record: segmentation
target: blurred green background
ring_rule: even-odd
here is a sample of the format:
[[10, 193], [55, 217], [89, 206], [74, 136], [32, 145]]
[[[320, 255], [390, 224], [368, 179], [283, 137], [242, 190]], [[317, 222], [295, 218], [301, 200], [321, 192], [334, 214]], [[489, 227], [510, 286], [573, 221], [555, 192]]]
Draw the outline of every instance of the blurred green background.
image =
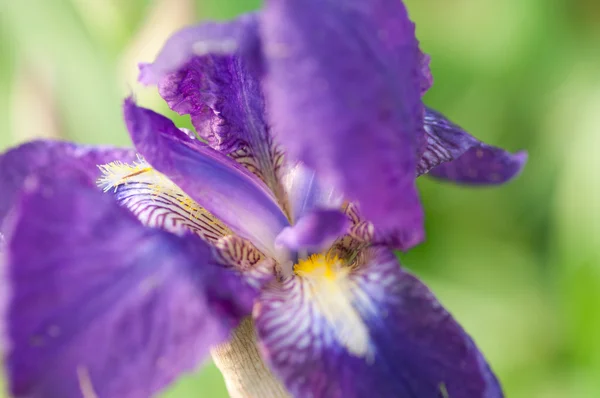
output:
[[[405, 264], [422, 277], [475, 338], [501, 379], [508, 397], [522, 398], [600, 397], [600, 156], [596, 155], [600, 146], [600, 1], [590, 0], [406, 0], [425, 52], [431, 53], [435, 84], [425, 99], [481, 139], [513, 150], [528, 149], [531, 160], [521, 177], [505, 187], [493, 189], [466, 189], [423, 179], [420, 183], [427, 216], [428, 241], [402, 258]], [[227, 18], [260, 6], [257, 0], [0, 0], [0, 150], [35, 137], [63, 138], [88, 143], [129, 144], [119, 110], [122, 98], [133, 92], [142, 104], [169, 114], [154, 88], [144, 88], [136, 83], [137, 62], [151, 61], [169, 34], [180, 27], [205, 18]], [[210, 365], [198, 374], [183, 377], [165, 397], [227, 397], [221, 375]]]

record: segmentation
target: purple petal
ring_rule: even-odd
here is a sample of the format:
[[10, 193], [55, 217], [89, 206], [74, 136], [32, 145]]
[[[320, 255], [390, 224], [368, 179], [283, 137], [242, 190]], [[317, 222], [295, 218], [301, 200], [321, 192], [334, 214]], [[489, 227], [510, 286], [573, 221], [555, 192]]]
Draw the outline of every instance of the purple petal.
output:
[[511, 153], [499, 148], [480, 143], [479, 145], [471, 148], [464, 154], [460, 157], [452, 162], [444, 163], [431, 170], [428, 175], [441, 179], [449, 180], [458, 183], [472, 185], [494, 185], [506, 183], [519, 175], [526, 163], [528, 157], [527, 152], [523, 151], [512, 154]]
[[430, 108], [425, 107], [425, 116], [424, 121], [426, 136], [426, 146], [417, 166], [417, 175], [421, 175], [426, 173], [435, 167], [445, 162], [448, 162], [459, 157], [470, 148], [479, 144], [479, 141], [470, 135], [461, 128], [453, 123], [440, 113]]
[[0, 226], [13, 204], [27, 177], [40, 171], [52, 172], [58, 177], [64, 177], [64, 173], [68, 170], [75, 170], [80, 171], [83, 178], [93, 182], [100, 176], [98, 165], [114, 161], [130, 162], [136, 158], [135, 150], [127, 148], [99, 147], [80, 145], [68, 142], [58, 141], [44, 141], [40, 140], [27, 143], [11, 149], [0, 155], [0, 215]]
[[279, 171], [283, 154], [281, 150], [274, 142], [265, 119], [265, 104], [258, 77], [249, 69], [246, 58], [232, 55], [208, 55], [200, 57], [194, 57], [175, 72], [165, 76], [159, 83], [159, 92], [173, 110], [181, 114], [189, 114], [198, 133], [215, 149], [231, 156], [263, 180], [275, 194], [280, 203], [287, 204], [286, 195], [280, 182]]
[[425, 94], [433, 84], [433, 77], [430, 69], [430, 65], [431, 57], [427, 54], [420, 52], [421, 76], [421, 95]]
[[291, 217], [294, 222], [317, 208], [332, 209], [338, 209], [342, 206], [344, 198], [340, 193], [335, 191], [331, 186], [325, 183], [314, 172], [299, 163], [294, 166], [289, 168], [284, 175], [284, 185], [289, 199], [291, 210]]
[[293, 226], [285, 228], [277, 237], [275, 243], [296, 251], [301, 250], [306, 250], [318, 252], [329, 247], [334, 241], [347, 232], [350, 225], [350, 221], [344, 213], [338, 210], [328, 210], [320, 209], [306, 215], [298, 220]]
[[235, 52], [251, 54], [257, 51], [259, 44], [257, 30], [257, 14], [250, 13], [228, 22], [209, 22], [183, 29], [172, 36], [165, 44], [153, 64], [141, 64], [139, 80], [144, 84], [156, 84], [168, 73], [174, 72], [196, 55], [215, 54], [231, 54]]
[[304, 397], [352, 398], [357, 397], [441, 397], [464, 398], [483, 397], [490, 398], [503, 397], [499, 384], [472, 340], [422, 283], [400, 268], [393, 254], [386, 250], [374, 250], [363, 254], [366, 264], [349, 273], [338, 270], [324, 274], [322, 282], [299, 277], [270, 287], [263, 293], [255, 310], [256, 325], [262, 350], [274, 373], [279, 376], [293, 396]]
[[273, 246], [276, 235], [290, 223], [270, 193], [262, 182], [233, 160], [197, 140], [191, 138], [182, 132], [168, 119], [152, 111], [136, 106], [132, 99], [128, 99], [124, 105], [125, 120], [133, 141], [137, 149], [152, 166], [162, 173], [205, 209], [242, 237], [250, 240], [264, 253], [277, 258], [280, 254]]
[[426, 108], [425, 123], [425, 129], [427, 133], [427, 147], [420, 160], [417, 169], [419, 175], [429, 172], [431, 176], [465, 184], [482, 185], [499, 184], [504, 183], [517, 176], [525, 165], [528, 155], [524, 152], [512, 154], [502, 149], [482, 143], [449, 120], [439, 112]]
[[193, 370], [205, 357], [210, 346], [223, 341], [240, 319], [249, 313], [256, 291], [243, 283], [235, 274], [210, 263], [210, 248], [195, 236], [179, 237], [158, 229], [145, 228], [126, 210], [118, 206], [110, 196], [102, 194], [92, 187], [62, 180], [40, 178], [27, 184], [27, 191], [21, 198], [16, 216], [7, 237], [7, 261], [3, 270], [10, 289], [9, 301], [3, 305], [8, 339], [8, 352], [5, 360], [11, 392], [16, 396], [38, 398], [112, 397], [147, 398], [164, 388], [182, 372]]
[[261, 21], [262, 47], [265, 53], [267, 102], [278, 137], [293, 159], [302, 161], [352, 201], [357, 201], [366, 217], [382, 230], [395, 231], [404, 236], [405, 249], [423, 240], [423, 214], [415, 185], [416, 154], [423, 134], [421, 56], [412, 23], [401, 1], [378, 0], [366, 2], [362, 0], [330, 1], [309, 0], [303, 1], [273, 0], [267, 2]]

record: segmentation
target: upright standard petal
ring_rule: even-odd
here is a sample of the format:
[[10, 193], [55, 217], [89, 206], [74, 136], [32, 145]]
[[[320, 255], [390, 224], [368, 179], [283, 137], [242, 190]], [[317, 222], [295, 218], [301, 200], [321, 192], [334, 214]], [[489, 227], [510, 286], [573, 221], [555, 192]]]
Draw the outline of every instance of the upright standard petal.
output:
[[279, 284], [273, 283], [262, 295], [254, 311], [257, 330], [262, 350], [274, 373], [279, 376], [294, 397], [332, 398], [407, 397], [497, 398], [503, 396], [498, 382], [471, 339], [421, 282], [400, 268], [392, 252], [381, 249], [372, 249], [362, 253], [356, 268], [348, 269], [335, 264], [337, 260], [319, 258], [296, 266], [296, 277]]
[[249, 313], [255, 292], [233, 273], [210, 263], [210, 248], [194, 235], [179, 237], [161, 230], [145, 228], [126, 210], [118, 206], [113, 199], [89, 187], [66, 180], [56, 181], [41, 179], [34, 184], [28, 184], [28, 190], [20, 201], [17, 215], [7, 238], [7, 260], [2, 271], [9, 288], [8, 302], [2, 303], [7, 313], [3, 315], [8, 341], [5, 363], [11, 392], [16, 397], [41, 398], [71, 398], [88, 397], [119, 398], [147, 398], [162, 389], [182, 372], [191, 370], [201, 363], [211, 345], [222, 342], [240, 319]]
[[136, 158], [135, 150], [126, 148], [102, 147], [79, 145], [73, 143], [60, 141], [41, 140], [27, 143], [9, 150], [0, 156], [0, 226], [13, 203], [24, 182], [28, 176], [41, 170], [59, 176], [66, 170], [79, 170], [82, 177], [92, 182], [99, 178], [100, 172], [97, 165], [115, 161], [130, 162]]
[[482, 185], [499, 184], [504, 183], [517, 176], [525, 165], [528, 156], [524, 151], [512, 154], [502, 149], [488, 145], [479, 141], [440, 113], [430, 108], [426, 108], [425, 119], [425, 127], [427, 142], [426, 148], [417, 166], [417, 175], [428, 173], [435, 177], [465, 184]]
[[143, 84], [157, 84], [166, 74], [177, 71], [180, 67], [196, 55], [215, 54], [232, 54], [236, 52], [251, 55], [257, 53], [260, 46], [258, 35], [258, 22], [256, 13], [250, 13], [228, 22], [208, 22], [185, 28], [173, 35], [165, 44], [153, 64], [142, 64], [139, 79]]
[[249, 66], [247, 58], [236, 55], [206, 55], [192, 58], [175, 72], [165, 76], [159, 83], [159, 92], [173, 110], [181, 114], [189, 114], [198, 134], [202, 137], [215, 149], [229, 155], [259, 177], [273, 192], [283, 207], [287, 209], [287, 196], [281, 184], [280, 171], [283, 160], [283, 151], [274, 141], [265, 118], [265, 103], [258, 76]]
[[403, 235], [404, 250], [423, 240], [423, 214], [415, 185], [415, 172], [418, 152], [423, 133], [421, 55], [415, 35], [415, 29], [402, 2], [398, 0], [350, 0], [320, 1], [268, 0], [261, 21], [262, 48], [265, 56], [265, 89], [274, 131], [292, 158], [302, 161], [351, 200], [358, 202], [366, 217], [379, 229]]
[[135, 145], [146, 161], [179, 187], [200, 205], [239, 235], [250, 240], [265, 254], [279, 259], [281, 254], [273, 245], [277, 234], [290, 223], [269, 190], [262, 182], [233, 160], [183, 133], [168, 119], [152, 111], [136, 106], [132, 99], [127, 99], [124, 106], [125, 119]]

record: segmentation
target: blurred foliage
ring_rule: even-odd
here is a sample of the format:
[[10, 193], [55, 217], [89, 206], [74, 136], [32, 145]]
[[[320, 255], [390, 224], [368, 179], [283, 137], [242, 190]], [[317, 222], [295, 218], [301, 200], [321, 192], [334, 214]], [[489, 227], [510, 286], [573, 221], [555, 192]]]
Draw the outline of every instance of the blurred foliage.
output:
[[[513, 150], [525, 148], [531, 156], [523, 176], [506, 186], [494, 189], [467, 189], [424, 179], [420, 183], [427, 216], [428, 242], [401, 257], [406, 265], [422, 277], [477, 341], [501, 379], [509, 398], [600, 397], [600, 158], [596, 154], [600, 141], [600, 2], [592, 0], [407, 0], [423, 49], [431, 54], [435, 83], [425, 100], [483, 140]], [[0, 0], [0, 149], [37, 136], [57, 137], [90, 143], [127, 144], [127, 137], [120, 113], [121, 98], [133, 92], [143, 104], [170, 114], [153, 88], [141, 88], [135, 81], [136, 62], [151, 61], [169, 33], [202, 18], [227, 18], [259, 6], [259, 1], [225, 0]], [[165, 396], [171, 398], [197, 396], [226, 397], [220, 373], [210, 365], [199, 374], [183, 377]], [[175, 116], [177, 123], [188, 124], [187, 120]]]

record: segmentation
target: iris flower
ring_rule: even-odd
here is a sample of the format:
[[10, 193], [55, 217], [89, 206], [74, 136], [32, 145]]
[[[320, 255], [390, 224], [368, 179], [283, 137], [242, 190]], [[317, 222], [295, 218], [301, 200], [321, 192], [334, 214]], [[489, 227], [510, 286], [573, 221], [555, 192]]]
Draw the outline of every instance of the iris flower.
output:
[[[123, 115], [135, 149], [84, 146], [65, 142], [35, 141], [10, 150], [0, 157], [0, 211], [2, 267], [2, 341], [10, 390], [17, 397], [56, 398], [146, 398], [203, 362], [212, 346], [215, 357], [251, 355], [236, 369], [222, 369], [237, 376], [227, 381], [233, 396], [358, 397], [502, 397], [500, 385], [471, 338], [417, 278], [401, 268], [392, 249], [408, 249], [423, 240], [422, 214], [414, 179], [424, 173], [460, 183], [493, 184], [506, 182], [520, 171], [526, 157], [481, 143], [439, 113], [423, 106], [420, 96], [431, 84], [427, 58], [420, 50], [403, 4], [397, 0], [294, 1], [268, 0], [263, 10], [225, 23], [207, 23], [175, 33], [152, 64], [142, 66], [141, 81], [156, 84], [172, 110], [190, 115], [196, 132], [177, 128], [169, 119], [126, 99]], [[252, 338], [246, 341], [235, 330], [250, 329]]]

